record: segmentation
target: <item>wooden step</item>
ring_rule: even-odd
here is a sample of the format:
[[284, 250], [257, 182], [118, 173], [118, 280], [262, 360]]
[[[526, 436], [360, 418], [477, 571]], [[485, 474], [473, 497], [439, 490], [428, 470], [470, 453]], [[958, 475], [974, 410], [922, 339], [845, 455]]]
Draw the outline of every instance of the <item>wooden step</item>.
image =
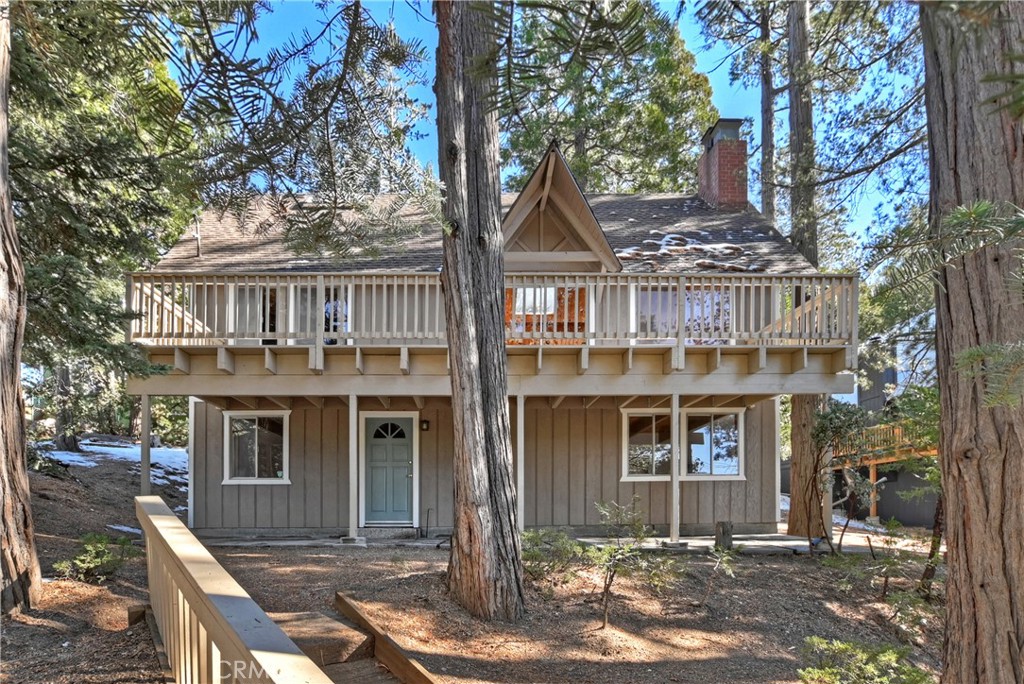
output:
[[373, 637], [324, 614], [312, 612], [300, 612], [296, 613], [269, 613], [270, 617], [277, 623], [289, 638], [315, 663], [322, 668], [329, 665], [367, 659], [372, 659], [374, 651]]
[[371, 658], [356, 661], [326, 665], [321, 668], [334, 683], [341, 684], [361, 684], [394, 683], [399, 681], [385, 668], [379, 665], [376, 660]]

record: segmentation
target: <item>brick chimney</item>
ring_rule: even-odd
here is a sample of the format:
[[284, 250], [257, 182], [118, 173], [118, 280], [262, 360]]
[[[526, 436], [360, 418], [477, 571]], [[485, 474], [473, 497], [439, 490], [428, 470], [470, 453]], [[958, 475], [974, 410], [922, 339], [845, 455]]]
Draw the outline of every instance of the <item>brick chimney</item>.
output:
[[747, 183], [747, 144], [740, 134], [743, 119], [719, 119], [705, 134], [702, 139], [703, 153], [698, 161], [698, 195], [713, 207], [729, 209], [744, 209], [748, 206]]

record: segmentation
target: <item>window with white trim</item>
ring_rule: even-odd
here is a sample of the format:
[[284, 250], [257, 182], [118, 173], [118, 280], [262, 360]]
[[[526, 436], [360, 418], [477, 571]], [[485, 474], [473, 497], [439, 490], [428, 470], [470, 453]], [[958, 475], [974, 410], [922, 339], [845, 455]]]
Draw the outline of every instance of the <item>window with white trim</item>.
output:
[[744, 446], [743, 431], [743, 409], [735, 411], [721, 410], [710, 412], [685, 412], [684, 417], [685, 435], [684, 466], [685, 477], [706, 478], [741, 479], [743, 475]]
[[623, 479], [642, 480], [657, 480], [668, 479], [671, 474], [671, 415], [667, 410], [623, 410]]
[[289, 411], [225, 411], [224, 416], [224, 484], [289, 484], [288, 465], [288, 435]]

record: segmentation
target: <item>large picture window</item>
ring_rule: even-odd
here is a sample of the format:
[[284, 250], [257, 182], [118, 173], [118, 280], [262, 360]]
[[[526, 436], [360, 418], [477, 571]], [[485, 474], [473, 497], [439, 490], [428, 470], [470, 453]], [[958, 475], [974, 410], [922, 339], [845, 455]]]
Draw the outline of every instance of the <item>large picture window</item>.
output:
[[657, 480], [668, 479], [671, 474], [671, 414], [667, 411], [645, 410], [623, 410], [623, 436], [624, 440], [623, 455], [623, 478], [635, 480]]
[[243, 412], [229, 411], [224, 413], [224, 484], [290, 484], [288, 470], [288, 424], [289, 412], [273, 411], [261, 411]]
[[684, 417], [685, 433], [685, 477], [702, 478], [742, 479], [743, 475], [744, 446], [743, 433], [743, 411], [730, 412], [721, 411], [717, 412], [687, 412]]

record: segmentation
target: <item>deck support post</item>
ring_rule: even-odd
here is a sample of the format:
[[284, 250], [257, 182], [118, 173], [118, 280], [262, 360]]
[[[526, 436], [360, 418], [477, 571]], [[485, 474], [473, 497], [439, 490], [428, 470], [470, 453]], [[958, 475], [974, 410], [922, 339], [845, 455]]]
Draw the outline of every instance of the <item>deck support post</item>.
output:
[[525, 398], [524, 394], [517, 394], [516, 399], [516, 458], [515, 462], [517, 522], [518, 529], [521, 533], [525, 528]]
[[359, 479], [358, 464], [359, 460], [358, 396], [351, 393], [348, 398], [349, 430], [349, 537], [354, 540], [359, 537]]
[[140, 494], [144, 496], [149, 495], [151, 490], [151, 475], [150, 477], [152, 430], [151, 396], [144, 393], [141, 397], [141, 426], [140, 443], [141, 447], [140, 470]]
[[869, 477], [871, 486], [870, 497], [870, 506], [869, 513], [870, 517], [873, 521], [877, 521], [878, 517], [878, 503], [877, 490], [876, 488], [878, 479], [877, 466], [876, 462], [869, 465]]
[[680, 517], [680, 459], [681, 449], [680, 402], [678, 394], [672, 393], [671, 398], [671, 511], [669, 538], [671, 543], [679, 541]]

